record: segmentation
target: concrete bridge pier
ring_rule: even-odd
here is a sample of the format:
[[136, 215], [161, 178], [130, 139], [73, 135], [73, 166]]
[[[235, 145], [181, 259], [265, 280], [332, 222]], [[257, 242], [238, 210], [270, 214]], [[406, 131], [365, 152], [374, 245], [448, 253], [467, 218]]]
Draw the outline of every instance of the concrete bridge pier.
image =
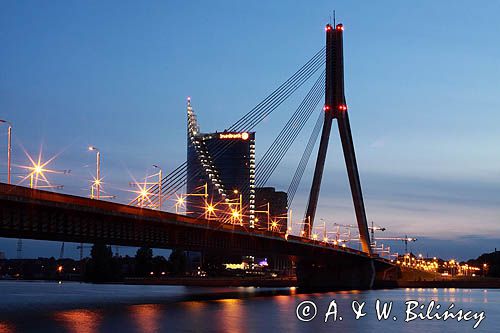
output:
[[375, 277], [375, 269], [373, 259], [359, 256], [349, 256], [339, 255], [334, 258], [320, 258], [300, 257], [296, 259], [296, 273], [298, 286], [305, 289], [342, 290], [352, 290], [354, 289], [361, 290], [372, 289]]

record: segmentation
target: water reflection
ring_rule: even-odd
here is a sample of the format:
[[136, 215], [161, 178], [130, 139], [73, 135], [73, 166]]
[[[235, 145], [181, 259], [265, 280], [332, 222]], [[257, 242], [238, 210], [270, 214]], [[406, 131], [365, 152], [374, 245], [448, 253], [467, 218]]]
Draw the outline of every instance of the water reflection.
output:
[[14, 329], [13, 326], [8, 323], [0, 321], [0, 333], [14, 333]]
[[[465, 308], [477, 311], [485, 311], [486, 319], [478, 331], [499, 331], [492, 329], [500, 319], [499, 313], [500, 305], [498, 301], [500, 293], [496, 290], [477, 290], [418, 288], [412, 289], [332, 292], [328, 293], [300, 293], [300, 289], [290, 289], [288, 293], [272, 293], [258, 290], [239, 289], [228, 296], [217, 289], [207, 289], [165, 288], [171, 297], [158, 297], [156, 289], [149, 293], [156, 299], [144, 301], [148, 294], [148, 290], [141, 286], [141, 297], [124, 299], [119, 296], [110, 296], [107, 304], [98, 301], [79, 305], [81, 309], [60, 311], [48, 306], [18, 302], [17, 308], [3, 306], [0, 299], [0, 333], [63, 332], [78, 333], [110, 332], [129, 333], [178, 332], [286, 332], [293, 333], [312, 332], [316, 333], [338, 331], [348, 332], [367, 331], [376, 331], [389, 333], [433, 331], [460, 331], [471, 329], [471, 322], [458, 321], [416, 320], [410, 323], [404, 323], [405, 300], [418, 300], [420, 304], [427, 305], [432, 300], [441, 304], [442, 310], [447, 309], [451, 301], [455, 301], [455, 308]], [[299, 321], [296, 316], [296, 305], [305, 300], [314, 301], [318, 308], [317, 318], [307, 323]], [[375, 301], [394, 301], [394, 313], [399, 320], [377, 321], [375, 315]], [[324, 323], [325, 314], [332, 300], [337, 301], [339, 314], [345, 319], [335, 322]], [[367, 316], [360, 320], [356, 320], [351, 309], [351, 303], [355, 300], [361, 303], [366, 301]], [[66, 309], [61, 306], [76, 306], [72, 303], [59, 304], [59, 309]], [[19, 295], [21, 286], [10, 295]], [[194, 291], [199, 293], [192, 297], [188, 292]], [[233, 299], [227, 297], [241, 297]]]
[[[218, 328], [224, 328], [224, 331], [235, 333], [242, 332], [246, 331], [243, 324], [246, 320], [252, 320], [246, 316], [242, 303], [243, 303], [241, 299], [225, 299], [216, 301], [221, 307], [217, 314], [217, 320], [219, 323]], [[265, 320], [265, 318], [254, 318], [257, 320]]]
[[130, 306], [129, 308], [131, 316], [137, 325], [140, 332], [149, 333], [158, 332], [160, 327], [160, 322], [159, 324], [161, 310], [160, 305], [154, 304], [147, 304], [145, 305], [138, 305]]
[[73, 310], [56, 312], [54, 315], [55, 320], [61, 322], [66, 329], [70, 332], [77, 333], [95, 333], [99, 332], [99, 325], [102, 319], [102, 315], [98, 311], [90, 310], [79, 309], [77, 310]]

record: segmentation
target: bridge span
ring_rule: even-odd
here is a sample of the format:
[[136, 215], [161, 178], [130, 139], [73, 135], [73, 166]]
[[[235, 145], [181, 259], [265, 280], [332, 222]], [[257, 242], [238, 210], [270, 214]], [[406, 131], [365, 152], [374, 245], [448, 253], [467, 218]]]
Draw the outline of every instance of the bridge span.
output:
[[176, 248], [188, 250], [227, 254], [263, 256], [278, 255], [290, 257], [297, 267], [297, 278], [299, 285], [309, 287], [325, 287], [337, 289], [366, 289], [372, 286], [374, 277], [373, 258], [361, 251], [300, 237], [267, 231], [250, 230], [242, 226], [192, 218], [167, 212], [136, 207], [115, 203], [33, 189], [0, 183], [0, 237], [17, 238], [85, 243], [101, 242], [105, 244], [127, 246], [143, 246], [169, 249]]

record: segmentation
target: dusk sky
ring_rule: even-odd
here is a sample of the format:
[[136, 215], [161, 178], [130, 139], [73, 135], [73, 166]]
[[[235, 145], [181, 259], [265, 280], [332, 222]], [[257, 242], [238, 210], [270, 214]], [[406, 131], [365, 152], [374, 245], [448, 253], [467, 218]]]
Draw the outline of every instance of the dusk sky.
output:
[[[203, 132], [222, 130], [240, 118], [290, 76], [324, 45], [324, 28], [335, 8], [337, 20], [345, 25], [344, 42], [346, 96], [368, 219], [388, 229], [384, 236], [414, 236], [420, 240], [410, 246], [414, 251], [447, 258], [469, 259], [500, 247], [500, 43], [500, 2], [490, 1], [387, 1], [365, 2], [345, 1], [283, 1], [261, 2], [235, 1], [185, 2], [163, 1], [1, 1], [0, 6], [0, 118], [13, 122], [13, 172], [23, 172], [18, 166], [29, 164], [23, 149], [36, 156], [42, 146], [44, 160], [58, 154], [49, 168], [72, 171], [69, 175], [49, 176], [51, 183], [64, 185], [64, 192], [88, 197], [95, 156], [86, 149], [90, 145], [98, 146], [102, 154], [102, 172], [107, 192], [118, 196], [115, 201], [126, 203], [132, 196], [128, 182], [153, 172], [152, 164], [161, 165], [166, 173], [186, 160], [186, 97], [190, 95]], [[333, 126], [317, 218], [344, 224], [356, 223], [337, 131]], [[256, 129], [257, 163], [309, 88], [305, 87]], [[268, 185], [287, 189], [318, 113], [319, 107]], [[25, 241], [24, 257], [58, 256], [60, 243]], [[297, 216], [303, 215], [311, 180], [316, 148], [292, 207]], [[6, 182], [7, 126], [0, 126], [0, 180]], [[16, 257], [16, 239], [0, 239], [0, 250], [10, 257]], [[393, 243], [393, 249], [402, 253], [403, 243]], [[66, 254], [76, 256], [77, 251], [72, 244]]]

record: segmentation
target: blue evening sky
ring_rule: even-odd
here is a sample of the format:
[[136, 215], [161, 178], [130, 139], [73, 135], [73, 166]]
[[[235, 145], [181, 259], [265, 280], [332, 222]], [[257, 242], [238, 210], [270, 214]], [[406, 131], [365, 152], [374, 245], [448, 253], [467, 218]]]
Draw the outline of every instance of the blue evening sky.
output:
[[[23, 148], [31, 155], [36, 155], [42, 146], [44, 160], [58, 154], [50, 168], [72, 170], [69, 176], [49, 176], [52, 183], [65, 185], [63, 192], [86, 196], [94, 169], [94, 155], [86, 150], [87, 145], [96, 145], [102, 151], [102, 172], [107, 193], [118, 195], [117, 202], [126, 202], [131, 198], [129, 182], [154, 171], [150, 164], [160, 164], [166, 172], [184, 161], [186, 152], [186, 97], [190, 95], [203, 131], [222, 130], [248, 111], [311, 57], [324, 43], [324, 28], [334, 8], [337, 12], [337, 21], [345, 24], [345, 57], [346, 91], [355, 146], [369, 220], [388, 229], [386, 236], [412, 235], [421, 239], [411, 246], [416, 251], [447, 257], [470, 258], [500, 246], [500, 95], [499, 1], [316, 1], [74, 1], [1, 1], [0, 6], [0, 117], [14, 123], [14, 165], [28, 164]], [[354, 215], [337, 133], [334, 126], [317, 216], [331, 223], [354, 223]], [[299, 96], [284, 105], [257, 128], [257, 158], [262, 155], [300, 101]], [[287, 189], [314, 121], [313, 118], [269, 183], [281, 189]], [[59, 243], [25, 241], [25, 257], [40, 255], [57, 256]], [[311, 162], [292, 207], [297, 218], [303, 214], [312, 172]], [[6, 126], [0, 126], [0, 168], [6, 168]], [[15, 240], [0, 239], [0, 249], [10, 257], [15, 257]], [[402, 244], [395, 243], [392, 249], [402, 252]], [[66, 253], [77, 255], [72, 244]], [[3, 182], [7, 177], [2, 170], [0, 177]], [[307, 87], [297, 93], [304, 97]]]

